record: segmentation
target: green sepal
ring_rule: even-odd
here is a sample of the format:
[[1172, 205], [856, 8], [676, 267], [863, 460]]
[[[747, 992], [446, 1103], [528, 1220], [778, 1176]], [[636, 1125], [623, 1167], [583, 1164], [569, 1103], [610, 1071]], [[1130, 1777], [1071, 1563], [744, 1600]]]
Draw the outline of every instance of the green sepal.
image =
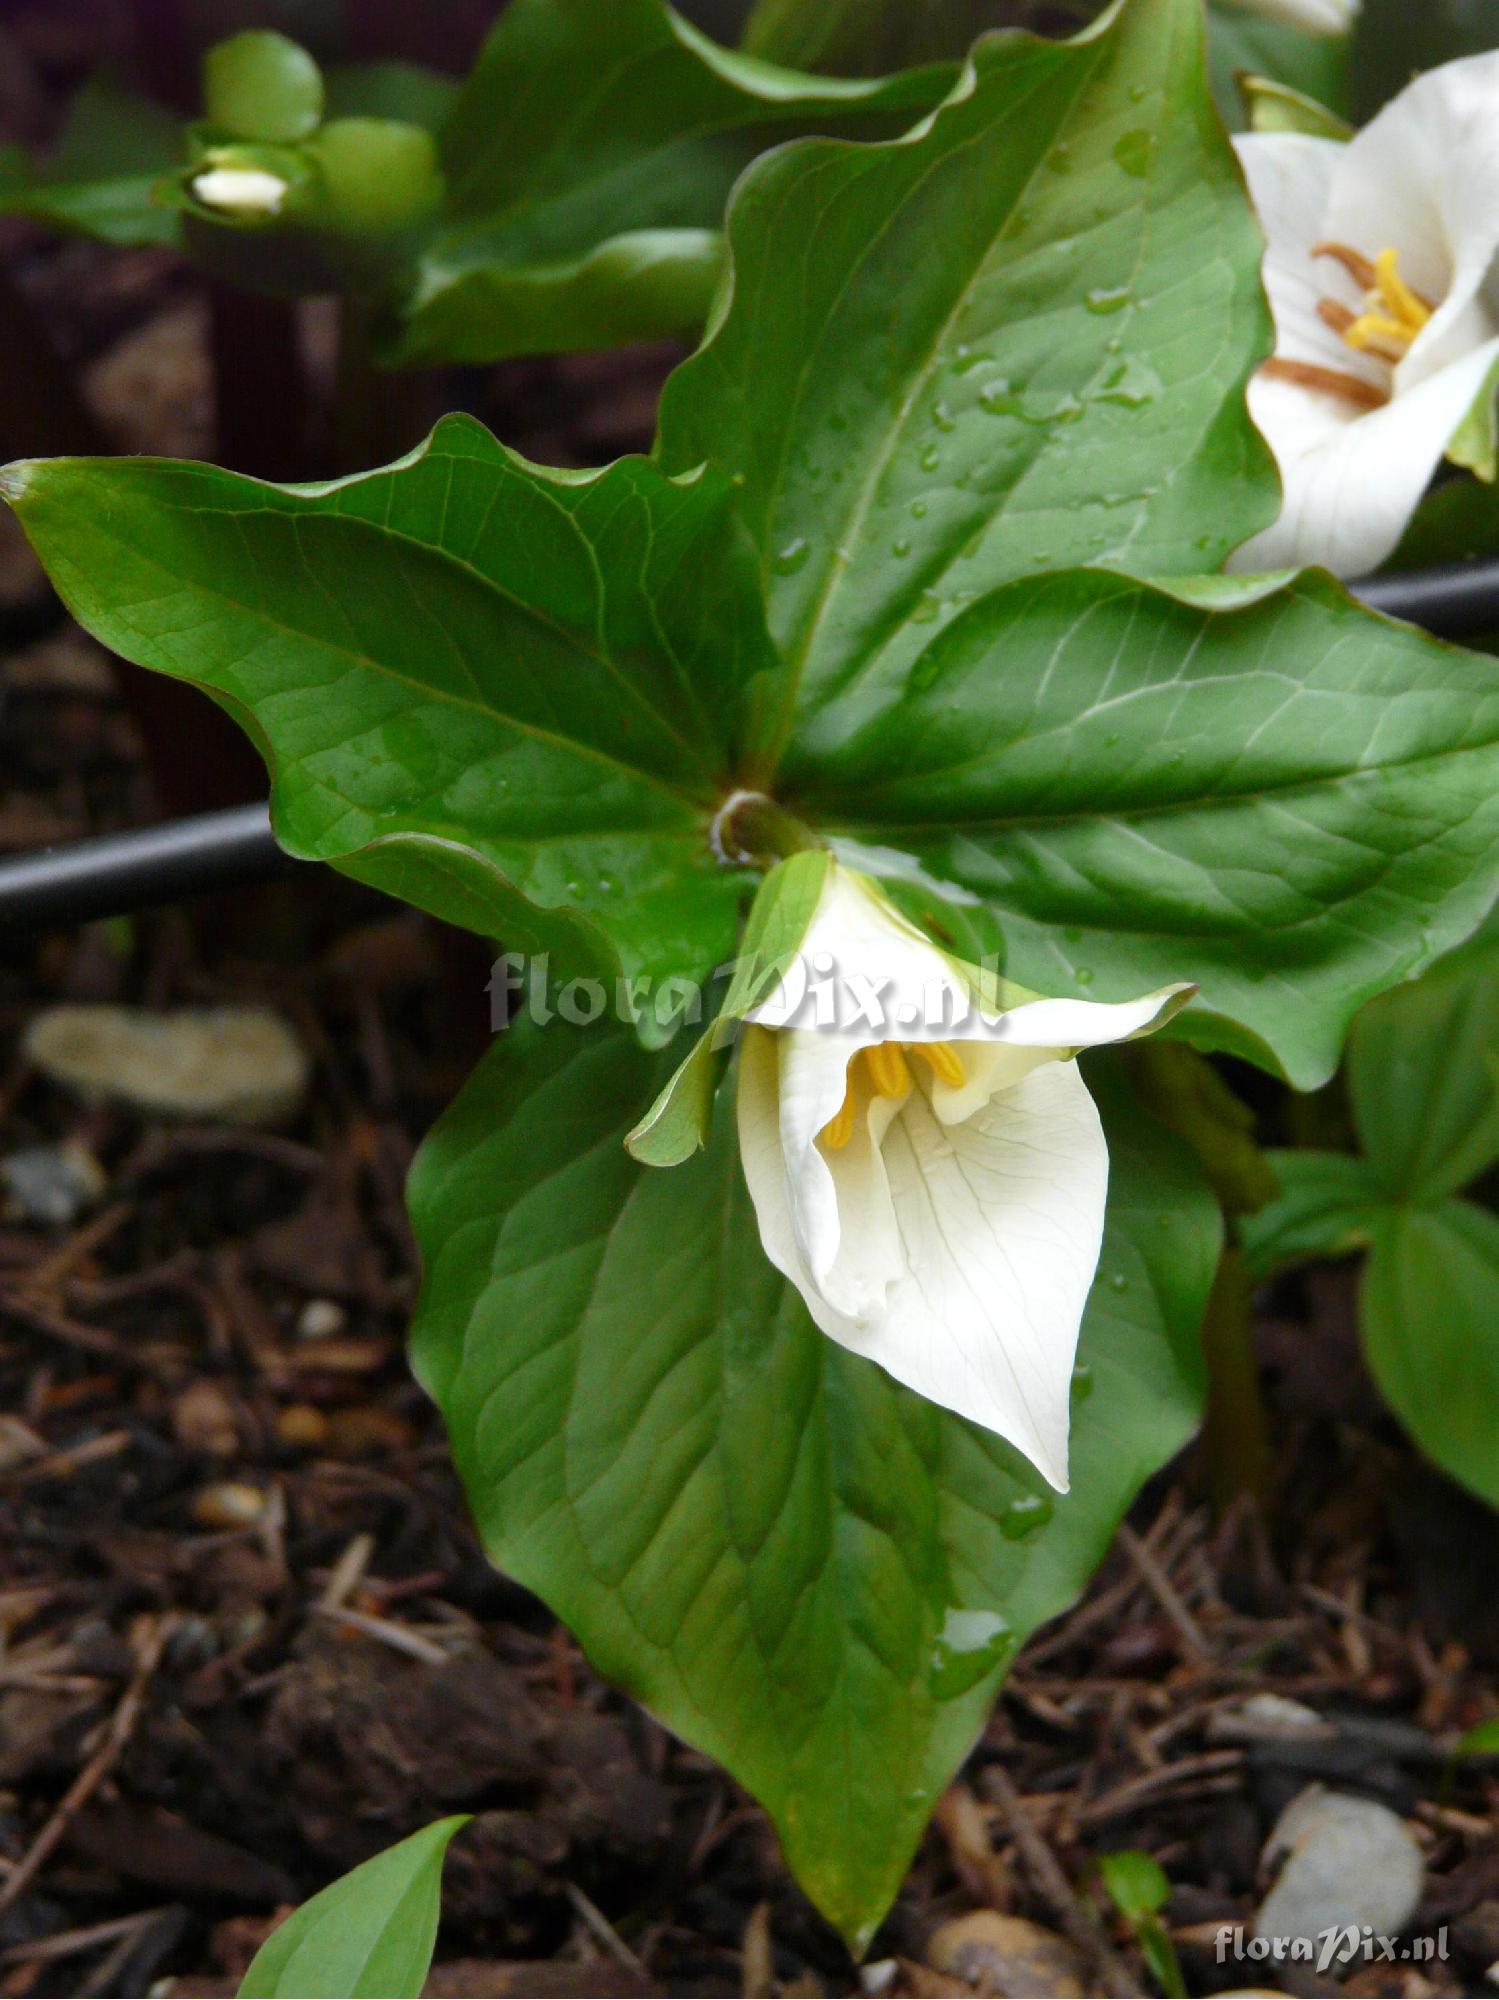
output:
[[287, 143], [305, 139], [315, 131], [324, 113], [324, 80], [315, 58], [301, 45], [272, 29], [249, 29], [209, 48], [203, 62], [204, 118], [231, 136], [243, 140]]
[[1239, 87], [1245, 102], [1250, 130], [1257, 134], [1293, 134], [1339, 141], [1351, 140], [1355, 128], [1345, 119], [1314, 98], [1286, 83], [1256, 74], [1247, 74], [1239, 77]]
[[821, 898], [833, 857], [825, 851], [809, 850], [789, 857], [767, 874], [753, 905], [722, 1008], [625, 1141], [628, 1152], [644, 1165], [665, 1168], [680, 1165], [706, 1144], [711, 1124], [714, 1098], [727, 1053], [746, 1014], [769, 995], [802, 945]]

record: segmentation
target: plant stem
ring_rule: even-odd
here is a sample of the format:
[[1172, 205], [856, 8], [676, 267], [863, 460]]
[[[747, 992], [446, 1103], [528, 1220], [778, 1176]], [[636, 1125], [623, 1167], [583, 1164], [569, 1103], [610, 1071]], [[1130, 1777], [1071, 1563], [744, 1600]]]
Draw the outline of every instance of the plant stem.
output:
[[1202, 1456], [1210, 1500], [1219, 1514], [1240, 1494], [1249, 1493], [1264, 1507], [1269, 1499], [1272, 1461], [1267, 1418], [1252, 1335], [1251, 1302], [1253, 1289], [1241, 1250], [1231, 1241], [1225, 1248], [1208, 1300], [1202, 1331], [1207, 1374], [1207, 1400], [1202, 1439]]
[[375, 309], [370, 301], [347, 294], [340, 302], [338, 362], [332, 428], [332, 458], [334, 474], [354, 472], [391, 462], [418, 443], [425, 429], [421, 380], [412, 374], [381, 370], [373, 358], [371, 336]]
[[217, 458], [231, 469], [256, 477], [285, 480], [305, 477], [309, 474], [308, 401], [295, 302], [263, 297], [215, 281], [210, 287], [210, 335], [216, 394]]

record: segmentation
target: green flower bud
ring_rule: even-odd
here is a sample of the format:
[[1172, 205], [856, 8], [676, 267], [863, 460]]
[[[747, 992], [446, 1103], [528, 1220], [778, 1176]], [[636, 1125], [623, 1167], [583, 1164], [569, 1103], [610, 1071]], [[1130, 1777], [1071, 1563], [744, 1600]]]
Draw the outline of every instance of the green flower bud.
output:
[[315, 59], [300, 45], [273, 30], [248, 30], [216, 45], [205, 56], [203, 70], [205, 115], [208, 123], [233, 138], [286, 143], [308, 138], [318, 127], [324, 110], [324, 80]]
[[435, 142], [424, 128], [400, 121], [368, 117], [348, 117], [327, 122], [307, 148], [322, 174], [324, 216], [329, 227], [352, 236], [388, 236], [412, 229], [435, 214], [443, 202], [444, 183]]

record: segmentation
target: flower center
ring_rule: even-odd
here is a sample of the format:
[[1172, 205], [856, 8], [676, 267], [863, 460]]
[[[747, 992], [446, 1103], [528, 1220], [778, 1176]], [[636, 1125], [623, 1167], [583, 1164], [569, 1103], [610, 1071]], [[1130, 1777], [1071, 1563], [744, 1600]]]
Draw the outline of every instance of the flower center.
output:
[[826, 1151], [842, 1151], [852, 1140], [861, 1090], [870, 1097], [902, 1097], [912, 1086], [911, 1072], [905, 1058], [908, 1052], [920, 1056], [938, 1080], [951, 1088], [960, 1088], [967, 1080], [962, 1058], [949, 1042], [907, 1043], [885, 1042], [858, 1051], [848, 1064], [845, 1098], [839, 1110], [818, 1135]]
[[1327, 243], [1316, 246], [1313, 255], [1331, 257], [1345, 268], [1364, 291], [1363, 310], [1357, 314], [1335, 299], [1323, 298], [1317, 307], [1320, 316], [1354, 352], [1372, 354], [1395, 365], [1402, 361], [1433, 315], [1434, 305], [1415, 290], [1400, 276], [1398, 252], [1393, 247], [1380, 251], [1373, 263], [1356, 251], [1340, 244]]

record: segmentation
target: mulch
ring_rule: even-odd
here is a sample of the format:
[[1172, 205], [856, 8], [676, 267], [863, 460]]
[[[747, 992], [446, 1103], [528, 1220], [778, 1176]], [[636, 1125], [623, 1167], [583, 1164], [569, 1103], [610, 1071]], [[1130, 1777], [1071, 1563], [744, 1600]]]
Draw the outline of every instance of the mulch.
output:
[[[1499, 1548], [1492, 1517], [1421, 1464], [1383, 1412], [1358, 1359], [1350, 1268], [1313, 1271], [1262, 1297], [1259, 1342], [1272, 1402], [1277, 1498], [1269, 1520], [1245, 1504], [1212, 1519], [1192, 1452], [1147, 1490], [1083, 1601], [1028, 1645], [861, 1973], [787, 1879], [763, 1815], [720, 1772], [598, 1681], [545, 1607], [489, 1568], [470, 1529], [436, 1415], [406, 1373], [401, 1344], [417, 1278], [400, 1189], [413, 1148], [484, 1043], [484, 951], [351, 886], [323, 880], [12, 945], [0, 966], [0, 1155], [70, 1140], [103, 1169], [99, 1200], [65, 1228], [0, 1214], [0, 1994], [227, 1994], [280, 1912], [377, 1849], [448, 1811], [477, 1815], [452, 1849], [435, 1994], [960, 1994], [979, 1990], [930, 1964], [933, 1932], [976, 1908], [1026, 1916], [1068, 1942], [1088, 1990], [1150, 1991], [1139, 1950], [1093, 1894], [1093, 1857], [1128, 1846], [1153, 1853], [1174, 1885], [1167, 1917], [1195, 1992], [1256, 1983], [1213, 1960], [1218, 1926], [1250, 1919], [1264, 1885], [1260, 1853], [1277, 1814], [1310, 1781], [1376, 1797], [1406, 1818], [1425, 1851], [1429, 1881], [1417, 1928], [1447, 1929], [1447, 1963], [1367, 1967], [1338, 1987], [1302, 1966], [1276, 1974], [1286, 1992], [1472, 1993], [1499, 1955], [1499, 1781], [1489, 1767], [1451, 1763], [1456, 1735], [1499, 1710]], [[22, 551], [0, 544], [0, 852], [153, 818], [161, 797], [121, 680], [51, 603]], [[26, 1066], [19, 1039], [38, 1008], [68, 998], [166, 1005], [259, 1001], [281, 1010], [314, 1059], [313, 1090], [289, 1129], [154, 1124], [72, 1099]], [[5, 237], [13, 274], [80, 367], [144, 342], [131, 366], [104, 372], [100, 422], [141, 431], [143, 378], [179, 450], [207, 420], [178, 391], [201, 370], [202, 301], [162, 259], [57, 249], [23, 232]], [[669, 352], [523, 364], [449, 386], [537, 458], [585, 464], [643, 442]], [[1242, 1704], [1257, 1693], [1294, 1698], [1327, 1719], [1312, 1737], [1245, 1732]]]

